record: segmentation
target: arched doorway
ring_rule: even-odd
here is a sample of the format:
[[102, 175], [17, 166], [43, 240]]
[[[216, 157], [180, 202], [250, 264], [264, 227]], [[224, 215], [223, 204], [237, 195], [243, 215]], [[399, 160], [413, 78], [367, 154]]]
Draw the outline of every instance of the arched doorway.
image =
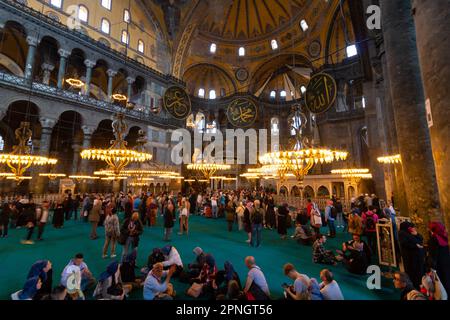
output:
[[314, 198], [315, 195], [314, 190], [311, 186], [306, 186], [304, 189], [304, 198], [310, 198], [310, 199]]
[[285, 197], [289, 195], [289, 194], [288, 190], [286, 186], [282, 186], [280, 189], [280, 194], [281, 196], [285, 196]]
[[328, 189], [324, 186], [321, 186], [318, 188], [317, 195], [320, 198], [328, 198], [330, 197], [330, 193]]

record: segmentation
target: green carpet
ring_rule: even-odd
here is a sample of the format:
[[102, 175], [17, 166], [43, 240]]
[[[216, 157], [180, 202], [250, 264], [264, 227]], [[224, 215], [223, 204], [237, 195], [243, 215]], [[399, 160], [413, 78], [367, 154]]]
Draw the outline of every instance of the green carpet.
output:
[[[280, 284], [291, 281], [283, 275], [282, 268], [285, 263], [292, 262], [300, 272], [319, 279], [320, 269], [327, 268], [333, 271], [346, 300], [397, 300], [400, 294], [393, 289], [391, 280], [383, 279], [382, 285], [383, 289], [373, 291], [366, 288], [367, 276], [359, 276], [348, 273], [343, 266], [329, 267], [312, 263], [310, 247], [301, 246], [291, 239], [281, 240], [275, 231], [263, 230], [262, 247], [255, 249], [245, 243], [246, 233], [237, 231], [236, 224], [233, 232], [227, 232], [224, 219], [212, 220], [195, 216], [190, 218], [190, 236], [179, 236], [175, 227], [171, 244], [177, 247], [186, 266], [194, 259], [193, 248], [199, 246], [206, 252], [213, 254], [216, 259], [219, 269], [223, 268], [223, 263], [227, 260], [231, 261], [244, 283], [247, 270], [244, 264], [244, 258], [249, 255], [253, 255], [265, 274], [273, 297], [281, 299], [283, 292]], [[93, 241], [89, 239], [90, 224], [79, 221], [66, 222], [63, 229], [54, 229], [51, 225], [47, 226], [44, 235], [44, 240], [33, 245], [23, 245], [19, 242], [26, 235], [26, 229], [11, 229], [7, 239], [0, 238], [0, 260], [2, 264], [0, 275], [0, 299], [10, 299], [10, 294], [22, 288], [30, 266], [38, 259], [49, 259], [53, 263], [54, 285], [59, 283], [61, 271], [75, 253], [82, 252], [89, 267], [96, 277], [102, 272], [110, 260], [101, 258], [104, 234], [103, 227], [98, 230], [100, 238]], [[145, 264], [149, 253], [154, 247], [162, 247], [168, 243], [162, 241], [163, 232], [161, 217], [157, 227], [150, 228], [146, 227], [139, 246], [137, 265], [141, 266]], [[339, 233], [337, 239], [330, 239], [327, 243], [327, 248], [334, 250], [340, 248], [343, 241], [350, 237], [346, 234]], [[188, 286], [173, 280], [178, 299], [186, 299], [184, 292]], [[142, 299], [142, 289], [131, 294], [130, 299]], [[121, 252], [120, 245], [117, 253]], [[292, 234], [293, 228], [288, 231]]]

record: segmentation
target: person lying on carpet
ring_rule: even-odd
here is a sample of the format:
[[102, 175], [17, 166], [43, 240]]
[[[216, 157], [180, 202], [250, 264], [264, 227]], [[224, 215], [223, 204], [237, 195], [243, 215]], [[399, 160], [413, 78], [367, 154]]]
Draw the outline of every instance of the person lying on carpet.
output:
[[11, 297], [12, 300], [33, 300], [37, 292], [41, 289], [42, 283], [42, 282], [39, 276], [28, 278], [22, 290], [19, 291], [12, 294]]
[[126, 295], [132, 290], [132, 285], [123, 284], [121, 277], [120, 268], [120, 264], [116, 261], [112, 261], [107, 267], [106, 271], [101, 274], [99, 278], [98, 282], [93, 294], [93, 297], [98, 300], [124, 300]]
[[82, 253], [79, 253], [75, 255], [75, 256], [67, 265], [63, 271], [61, 277], [61, 284], [64, 285], [67, 283], [67, 277], [72, 274], [71, 273], [67, 273], [67, 268], [74, 265], [79, 267], [81, 272], [82, 277], [81, 280], [81, 291], [85, 291], [96, 284], [96, 281], [92, 274], [87, 265], [84, 261], [84, 257]]
[[[172, 300], [175, 295], [175, 291], [173, 289], [173, 285], [169, 283], [173, 274], [176, 270], [176, 266], [172, 265], [168, 270], [164, 271], [164, 267], [162, 263], [156, 263], [153, 268], [149, 273], [145, 280], [144, 285], [143, 296], [144, 300]], [[163, 283], [162, 279], [163, 277], [167, 277], [166, 278]]]
[[177, 277], [183, 270], [183, 264], [180, 255], [178, 251], [174, 246], [168, 245], [161, 248], [161, 250], [164, 255], [164, 259], [166, 259], [161, 263], [163, 263], [164, 269], [169, 269], [172, 265], [176, 265], [176, 270], [173, 275], [173, 277]]
[[312, 248], [313, 252], [313, 261], [314, 263], [331, 265], [336, 265], [336, 259], [332, 251], [328, 250], [325, 249], [324, 245], [326, 241], [326, 237], [323, 235], [318, 234], [317, 239], [314, 243]]
[[52, 289], [52, 279], [53, 281], [52, 272], [52, 263], [48, 260], [38, 260], [32, 265], [28, 274], [27, 279], [33, 278], [38, 276], [42, 283], [41, 287], [36, 293], [33, 300], [41, 300], [43, 296], [51, 293]]

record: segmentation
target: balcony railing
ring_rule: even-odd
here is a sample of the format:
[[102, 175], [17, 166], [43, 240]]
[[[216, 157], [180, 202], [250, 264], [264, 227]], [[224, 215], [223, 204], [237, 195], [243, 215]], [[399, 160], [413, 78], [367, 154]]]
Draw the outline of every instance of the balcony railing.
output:
[[134, 110], [129, 110], [119, 105], [103, 101], [74, 92], [61, 89], [37, 82], [31, 82], [27, 79], [6, 73], [0, 71], [0, 86], [11, 88], [23, 91], [50, 99], [54, 100], [55, 98], [70, 104], [74, 104], [82, 107], [101, 112], [115, 113], [120, 112], [124, 113], [128, 118], [142, 121], [148, 124], [159, 126], [163, 126], [176, 129], [183, 126], [183, 122], [173, 119], [165, 118], [153, 115], [149, 110], [142, 111]]

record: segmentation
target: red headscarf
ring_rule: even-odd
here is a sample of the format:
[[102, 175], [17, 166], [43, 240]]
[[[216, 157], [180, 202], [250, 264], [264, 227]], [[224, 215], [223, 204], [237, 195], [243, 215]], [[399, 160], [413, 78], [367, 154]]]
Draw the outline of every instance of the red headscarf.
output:
[[445, 227], [442, 223], [438, 222], [430, 222], [429, 227], [430, 231], [431, 229], [432, 236], [436, 238], [440, 246], [448, 246], [448, 235], [446, 231]]

